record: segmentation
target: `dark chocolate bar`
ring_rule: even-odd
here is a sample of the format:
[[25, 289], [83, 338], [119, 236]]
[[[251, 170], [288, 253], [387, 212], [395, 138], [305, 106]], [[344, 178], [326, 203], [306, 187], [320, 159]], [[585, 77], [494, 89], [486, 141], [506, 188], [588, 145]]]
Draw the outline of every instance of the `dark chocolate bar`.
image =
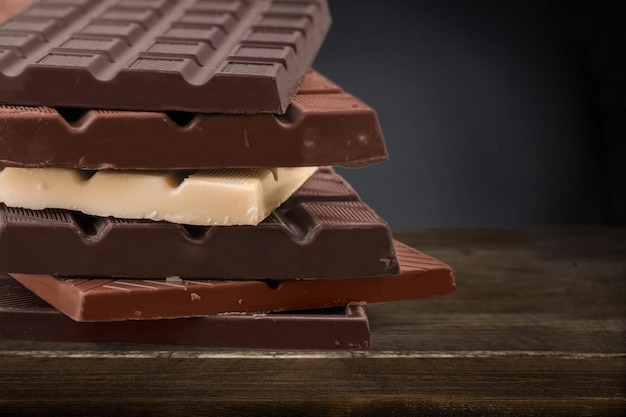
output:
[[367, 349], [370, 345], [369, 324], [363, 306], [355, 304], [339, 308], [306, 312], [257, 314], [213, 315], [193, 318], [95, 323], [80, 323], [72, 320], [56, 310], [10, 277], [0, 277], [0, 340], [27, 340], [66, 342], [125, 343], [240, 348], [317, 349]]
[[356, 166], [385, 160], [387, 155], [382, 135], [374, 110], [350, 95], [316, 72], [310, 71], [305, 76], [299, 90], [286, 115], [280, 116], [271, 114], [233, 115], [169, 112], [164, 113], [67, 109], [57, 109], [46, 107], [0, 106], [0, 164], [4, 166], [31, 167], [66, 167], [86, 169], [184, 169], [276, 167], [333, 165]]
[[456, 289], [453, 274], [449, 266], [416, 250], [396, 241], [395, 246], [401, 269], [401, 275], [362, 279], [328, 280], [243, 281], [165, 279], [139, 280], [61, 278], [49, 275], [10, 274], [16, 279], [39, 296], [73, 319], [79, 321], [100, 321], [188, 317], [227, 312], [261, 312], [318, 308], [340, 306], [357, 301], [370, 303], [394, 301], [429, 297], [451, 293]]
[[331, 23], [326, 0], [80, 0], [40, 0], [0, 25], [0, 102], [10, 104], [133, 110], [178, 110], [194, 112], [245, 113], [284, 113], [292, 99], [303, 75], [310, 66]]
[[193, 226], [147, 220], [133, 220], [88, 216], [78, 212], [54, 209], [40, 211], [6, 207], [0, 203], [0, 271], [13, 273], [52, 274], [63, 276], [101, 276], [143, 278], [163, 278], [173, 276], [193, 278], [248, 279], [359, 278], [398, 274], [399, 270], [389, 227], [374, 211], [361, 201], [347, 182], [328, 167], [319, 170], [292, 196], [257, 226]]

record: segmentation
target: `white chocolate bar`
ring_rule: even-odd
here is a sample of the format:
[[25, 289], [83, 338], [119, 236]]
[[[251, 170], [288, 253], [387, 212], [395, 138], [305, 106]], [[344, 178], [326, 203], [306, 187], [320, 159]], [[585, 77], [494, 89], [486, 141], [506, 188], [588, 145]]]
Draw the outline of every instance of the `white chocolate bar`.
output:
[[0, 201], [8, 206], [32, 209], [59, 208], [79, 211], [92, 215], [134, 219], [149, 219], [196, 225], [256, 225], [300, 187], [318, 168], [312, 167], [265, 169], [222, 169], [187, 172], [165, 171], [82, 171], [77, 169], [55, 168], [8, 168], [0, 168]]

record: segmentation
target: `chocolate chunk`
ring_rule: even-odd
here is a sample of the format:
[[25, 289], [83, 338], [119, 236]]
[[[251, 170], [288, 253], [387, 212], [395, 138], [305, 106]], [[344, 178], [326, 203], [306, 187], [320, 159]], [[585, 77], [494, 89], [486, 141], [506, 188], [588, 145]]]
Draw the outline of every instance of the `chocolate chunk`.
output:
[[357, 166], [385, 160], [387, 155], [379, 125], [374, 111], [362, 102], [345, 93], [334, 84], [317, 73], [310, 71], [305, 75], [298, 93], [284, 116], [268, 114], [244, 115], [230, 115], [172, 112], [159, 113], [151, 112], [108, 111], [42, 107], [0, 106], [0, 163], [5, 166], [30, 167], [66, 167], [86, 169], [182, 169], [278, 167], [331, 165]]
[[93, 0], [76, 2], [40, 0], [0, 25], [0, 102], [12, 104], [135, 110], [179, 110], [195, 112], [244, 113], [284, 113], [293, 96], [304, 73], [310, 66], [331, 23], [326, 0], [285, 1], [275, 0]]
[[369, 324], [363, 306], [353, 304], [346, 307], [305, 312], [259, 314], [213, 315], [201, 317], [166, 320], [135, 320], [118, 322], [80, 323], [72, 320], [56, 310], [11, 278], [0, 276], [0, 340], [28, 340], [66, 342], [123, 343], [244, 348], [317, 349], [367, 349], [370, 345]]
[[347, 182], [329, 168], [319, 170], [292, 196], [257, 226], [192, 226], [146, 220], [129, 220], [89, 216], [76, 212], [52, 209], [38, 211], [0, 206], [0, 271], [7, 272], [69, 276], [102, 276], [144, 278], [163, 278], [168, 277], [238, 279], [359, 278], [398, 274], [399, 270], [389, 227], [374, 211], [361, 201]]
[[16, 279], [42, 298], [73, 319], [79, 321], [100, 321], [188, 317], [227, 312], [260, 312], [304, 309], [341, 306], [353, 301], [372, 303], [421, 298], [450, 293], [455, 290], [454, 278], [449, 266], [399, 242], [394, 242], [401, 270], [400, 275], [361, 279], [331, 280], [239, 281], [209, 280], [185, 280], [174, 277], [167, 279], [139, 280], [62, 278], [46, 275], [10, 274]]

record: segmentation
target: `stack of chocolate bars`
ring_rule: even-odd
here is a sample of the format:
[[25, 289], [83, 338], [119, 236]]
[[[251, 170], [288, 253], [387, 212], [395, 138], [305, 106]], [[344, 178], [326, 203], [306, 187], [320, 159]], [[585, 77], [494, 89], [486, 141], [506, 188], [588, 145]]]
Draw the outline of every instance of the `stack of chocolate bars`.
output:
[[389, 227], [330, 166], [360, 166], [385, 160], [387, 155], [375, 111], [310, 68], [331, 22], [326, 0], [38, 0], [0, 25], [0, 182], [0, 339], [273, 348], [369, 348], [370, 333], [364, 304], [437, 296], [455, 291], [450, 267], [393, 239]]

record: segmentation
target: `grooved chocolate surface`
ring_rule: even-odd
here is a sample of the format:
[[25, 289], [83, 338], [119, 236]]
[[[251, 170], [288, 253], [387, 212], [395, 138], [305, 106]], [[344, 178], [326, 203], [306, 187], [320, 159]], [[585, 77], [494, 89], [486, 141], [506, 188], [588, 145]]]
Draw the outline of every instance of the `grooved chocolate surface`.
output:
[[192, 346], [254, 348], [315, 349], [367, 349], [370, 345], [369, 323], [362, 305], [352, 305], [333, 309], [291, 313], [216, 315], [168, 320], [154, 320], [88, 323], [76, 322], [56, 310], [11, 278], [0, 275], [0, 340], [27, 340], [69, 342], [128, 343]]
[[234, 115], [170, 112], [145, 112], [113, 111], [0, 105], [0, 164], [7, 166], [30, 167], [67, 167], [87, 169], [117, 168], [122, 169], [199, 169], [229, 167], [277, 167], [333, 165], [356, 166], [385, 160], [387, 156], [382, 134], [374, 110], [352, 96], [343, 92], [338, 86], [314, 71], [308, 71], [304, 77], [298, 93], [284, 116], [270, 114]]
[[207, 280], [139, 280], [64, 278], [47, 275], [11, 274], [14, 278], [71, 318], [78, 321], [100, 321], [188, 317], [225, 312], [248, 312], [294, 310], [341, 306], [353, 302], [375, 303], [429, 297], [450, 293], [455, 290], [454, 276], [449, 266], [416, 250], [396, 241], [395, 246], [401, 269], [400, 275], [362, 279], [328, 280], [242, 281]]
[[77, 212], [52, 209], [38, 211], [0, 206], [0, 271], [6, 272], [76, 276], [109, 276], [143, 278], [171, 277], [237, 279], [356, 278], [398, 274], [399, 270], [389, 227], [374, 211], [361, 201], [347, 182], [328, 167], [319, 170], [292, 196], [257, 226], [192, 226], [146, 220], [132, 220], [88, 216]]
[[0, 25], [0, 102], [12, 104], [136, 110], [175, 110], [228, 113], [284, 113], [295, 93], [301, 78], [312, 62], [330, 25], [328, 7], [324, 0], [40, 0]]

